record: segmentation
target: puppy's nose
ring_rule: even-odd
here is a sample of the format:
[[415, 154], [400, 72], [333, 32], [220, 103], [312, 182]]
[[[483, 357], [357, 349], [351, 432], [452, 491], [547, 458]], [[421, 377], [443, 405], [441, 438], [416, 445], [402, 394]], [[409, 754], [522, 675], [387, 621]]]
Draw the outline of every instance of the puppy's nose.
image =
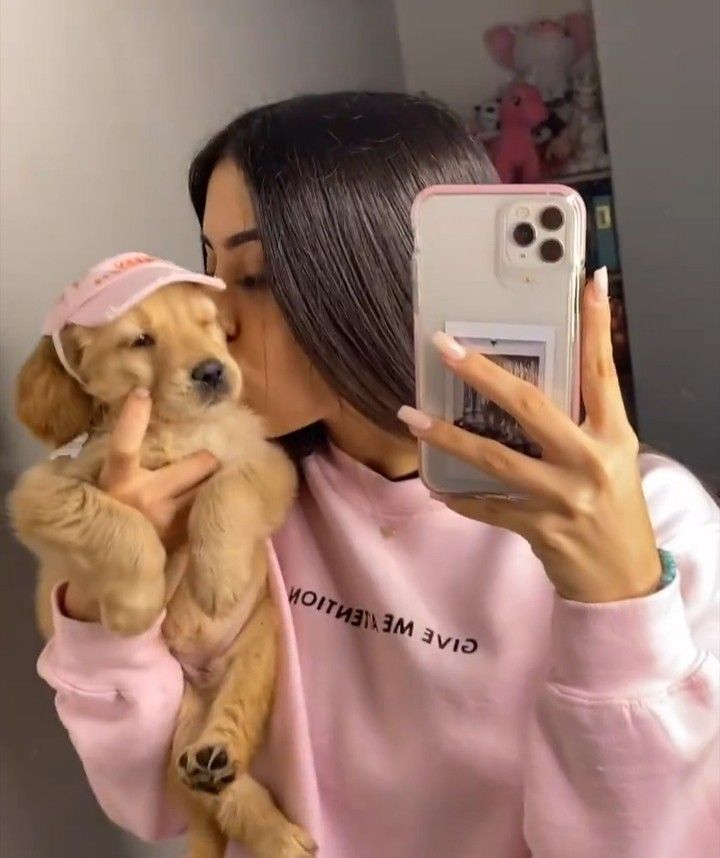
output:
[[201, 362], [194, 367], [191, 372], [191, 378], [200, 387], [208, 391], [217, 391], [222, 387], [225, 381], [225, 366], [220, 362], [213, 359], [209, 359]]

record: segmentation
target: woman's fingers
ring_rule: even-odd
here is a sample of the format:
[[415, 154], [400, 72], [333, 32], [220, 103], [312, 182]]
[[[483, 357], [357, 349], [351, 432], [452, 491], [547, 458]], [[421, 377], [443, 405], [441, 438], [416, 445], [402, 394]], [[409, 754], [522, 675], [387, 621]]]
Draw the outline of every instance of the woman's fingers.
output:
[[593, 280], [587, 283], [583, 296], [581, 355], [581, 391], [590, 428], [602, 433], [628, 429], [628, 422], [614, 361], [611, 334], [611, 315], [608, 297], [608, 277], [606, 267], [595, 272]]
[[117, 422], [109, 440], [108, 450], [103, 469], [102, 482], [110, 486], [129, 480], [140, 466], [140, 450], [150, 419], [152, 404], [149, 392], [145, 389], [140, 388], [133, 391], [127, 398], [121, 410]]
[[218, 468], [219, 464], [217, 459], [207, 451], [200, 451], [183, 458], [160, 469], [153, 474], [154, 488], [158, 495], [166, 497], [178, 498], [185, 495], [213, 474]]
[[167, 550], [171, 552], [188, 541], [188, 521], [195, 498], [200, 488], [196, 487], [173, 499], [167, 500], [161, 525], [158, 530], [160, 536]]
[[187, 513], [191, 508], [199, 489], [199, 485], [174, 498], [172, 501], [174, 511], [176, 515], [182, 513]]
[[493, 440], [478, 436], [440, 420], [434, 420], [413, 408], [405, 406], [397, 413], [400, 418], [418, 438], [494, 476], [513, 489], [530, 494], [553, 498], [557, 497], [559, 481], [557, 473], [553, 465], [515, 451]]
[[440, 332], [434, 336], [434, 343], [447, 366], [469, 386], [479, 391], [514, 417], [532, 439], [536, 441], [543, 449], [555, 453], [561, 452], [565, 461], [573, 457], [575, 451], [585, 450], [586, 438], [569, 416], [562, 412], [537, 386], [514, 375], [487, 357], [477, 352], [468, 351], [447, 334]]
[[[128, 484], [141, 474], [140, 452], [150, 419], [152, 404], [148, 391], [141, 389], [133, 392], [125, 401], [109, 441], [108, 450], [101, 477], [102, 486], [111, 490]], [[200, 451], [146, 475], [151, 482], [151, 491], [144, 494], [156, 499], [183, 497], [215, 472], [218, 467], [218, 460], [208, 451]]]

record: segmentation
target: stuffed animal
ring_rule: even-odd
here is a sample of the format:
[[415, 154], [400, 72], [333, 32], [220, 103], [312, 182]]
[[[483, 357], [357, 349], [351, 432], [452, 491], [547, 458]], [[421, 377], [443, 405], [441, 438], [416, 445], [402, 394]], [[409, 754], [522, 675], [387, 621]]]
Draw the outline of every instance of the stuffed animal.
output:
[[499, 134], [500, 116], [500, 98], [486, 99], [480, 104], [474, 107], [473, 136], [485, 143], [493, 139]]
[[568, 127], [550, 143], [546, 151], [546, 160], [565, 162], [565, 171], [571, 173], [584, 172], [608, 168], [610, 158], [605, 150], [604, 122], [600, 107], [599, 86], [596, 76], [591, 73], [577, 77], [574, 84], [573, 111]]
[[497, 63], [514, 72], [517, 79], [536, 86], [544, 102], [553, 102], [565, 98], [571, 87], [571, 76], [577, 63], [584, 60], [592, 45], [592, 26], [590, 16], [582, 12], [566, 16], [561, 21], [541, 20], [523, 27], [500, 25], [487, 30], [484, 37], [486, 46]]
[[502, 182], [535, 182], [541, 178], [541, 162], [533, 135], [533, 129], [548, 119], [548, 112], [539, 92], [535, 87], [525, 83], [513, 83], [507, 89], [500, 103], [500, 134], [489, 148], [490, 154]]

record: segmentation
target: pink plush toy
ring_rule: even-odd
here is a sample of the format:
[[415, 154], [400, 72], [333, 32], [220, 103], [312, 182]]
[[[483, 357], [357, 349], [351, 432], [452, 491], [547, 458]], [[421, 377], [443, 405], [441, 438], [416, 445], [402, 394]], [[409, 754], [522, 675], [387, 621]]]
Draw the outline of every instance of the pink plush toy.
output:
[[504, 25], [494, 27], [485, 32], [485, 43], [493, 58], [502, 66], [515, 72], [517, 78], [538, 88], [544, 102], [550, 102], [564, 98], [571, 88], [570, 80], [578, 62], [588, 54], [592, 45], [592, 23], [589, 14], [577, 13], [565, 16], [561, 21], [542, 20], [521, 28]]
[[519, 82], [510, 85], [503, 96], [500, 106], [500, 134], [489, 148], [489, 153], [503, 183], [519, 182], [530, 183], [539, 181], [541, 177], [541, 162], [532, 133], [532, 129], [548, 118], [548, 111], [537, 88], [528, 84]]

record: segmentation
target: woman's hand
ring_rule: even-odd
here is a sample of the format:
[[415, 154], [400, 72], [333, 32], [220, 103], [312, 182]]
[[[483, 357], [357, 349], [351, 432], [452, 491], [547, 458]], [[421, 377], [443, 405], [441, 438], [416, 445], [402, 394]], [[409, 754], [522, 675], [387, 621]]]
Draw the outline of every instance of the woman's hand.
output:
[[442, 499], [452, 509], [466, 517], [514, 531], [528, 540], [561, 597], [584, 602], [607, 602], [651, 594], [660, 586], [661, 566], [643, 493], [637, 461], [639, 442], [628, 421], [613, 360], [606, 269], [600, 269], [583, 294], [581, 389], [587, 417], [580, 427], [556, 407], [537, 387], [516, 377], [480, 354], [469, 353], [443, 333], [435, 338], [444, 362], [455, 374], [513, 415], [544, 452], [540, 461], [406, 407], [399, 415], [421, 440], [458, 457], [503, 481], [524, 496], [520, 501], [504, 498]]
[[[153, 471], [143, 468], [140, 463], [140, 451], [149, 423], [152, 405], [149, 393], [145, 390], [137, 390], [127, 398], [109, 441], [108, 451], [99, 477], [99, 488], [118, 501], [139, 511], [150, 521], [167, 551], [171, 551], [187, 540], [187, 520], [196, 494], [202, 483], [216, 471], [219, 462], [209, 452], [201, 451], [164, 467]], [[71, 581], [67, 587], [64, 596], [64, 610], [71, 618], [87, 621], [98, 621], [99, 609], [96, 601], [88, 596], [77, 582]]]
[[187, 539], [187, 519], [195, 496], [201, 484], [217, 470], [218, 462], [207, 450], [198, 452], [157, 470], [144, 469], [140, 463], [140, 451], [150, 419], [152, 404], [148, 391], [140, 389], [130, 395], [126, 401], [110, 438], [108, 452], [100, 474], [99, 487], [117, 500], [140, 511], [153, 525], [166, 549], [171, 551]]

